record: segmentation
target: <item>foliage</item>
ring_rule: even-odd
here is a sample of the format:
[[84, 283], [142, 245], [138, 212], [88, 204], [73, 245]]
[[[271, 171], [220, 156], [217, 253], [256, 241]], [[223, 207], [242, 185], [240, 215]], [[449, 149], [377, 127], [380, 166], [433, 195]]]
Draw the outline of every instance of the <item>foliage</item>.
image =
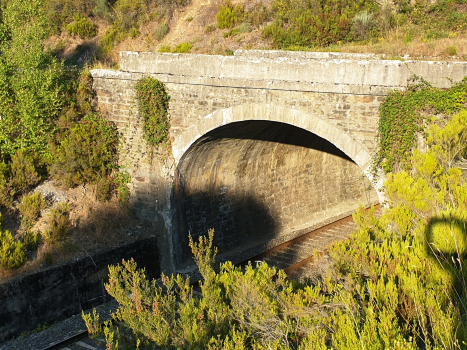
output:
[[13, 199], [13, 190], [11, 187], [11, 183], [9, 182], [10, 172], [10, 166], [4, 162], [0, 162], [0, 206], [10, 207], [8, 206], [10, 206]]
[[[16, 268], [20, 266], [25, 262], [26, 258], [24, 244], [20, 241], [15, 240], [11, 233], [7, 230], [3, 230], [0, 224], [0, 270], [1, 269], [11, 269]], [[0, 213], [0, 223], [2, 222], [2, 217]]]
[[26, 153], [21, 150], [18, 150], [11, 160], [10, 167], [11, 176], [10, 179], [10, 184], [15, 194], [19, 192], [24, 193], [26, 192], [40, 181], [40, 177], [35, 164], [35, 160], [32, 155]]
[[41, 209], [43, 209], [45, 205], [45, 202], [40, 191], [35, 193], [24, 197], [18, 207], [18, 209], [21, 215], [21, 225], [26, 228], [29, 228], [36, 222], [40, 215]]
[[241, 23], [245, 13], [242, 7], [238, 4], [234, 6], [229, 0], [227, 0], [224, 5], [221, 5], [216, 16], [217, 26], [219, 29], [232, 28], [236, 26], [237, 24]]
[[99, 18], [103, 19], [109, 23], [112, 21], [112, 17], [113, 17], [108, 3], [107, 0], [96, 0], [96, 5], [92, 11], [93, 14]]
[[169, 30], [169, 29], [168, 25], [165, 23], [163, 23], [156, 26], [153, 31], [155, 39], [159, 41], [163, 39], [167, 34]]
[[130, 195], [130, 190], [128, 186], [128, 184], [130, 181], [130, 175], [125, 171], [121, 172], [117, 172], [115, 176], [115, 180], [114, 180], [117, 187], [116, 189], [118, 198], [120, 203], [123, 204], [127, 203], [129, 199]]
[[78, 35], [81, 38], [91, 38], [95, 36], [96, 34], [96, 28], [95, 24], [85, 17], [84, 17], [79, 14], [75, 16], [74, 22], [67, 25], [67, 30], [69, 35], [74, 34]]
[[147, 77], [139, 80], [136, 85], [136, 95], [138, 102], [139, 111], [143, 120], [143, 129], [146, 142], [152, 146], [158, 146], [168, 142], [168, 131], [170, 127], [168, 112], [169, 102], [170, 98], [163, 83], [154, 78]]
[[158, 50], [158, 52], [165, 53], [170, 53], [171, 51], [171, 46], [169, 45], [162, 45]]
[[50, 170], [51, 176], [56, 179], [61, 181], [64, 186], [71, 187], [85, 183], [94, 183], [100, 178], [107, 176], [115, 166], [116, 162], [116, 153], [119, 139], [118, 134], [114, 126], [107, 121], [94, 115], [90, 115], [85, 117], [77, 123], [73, 123], [70, 129], [63, 134], [59, 145], [52, 148], [52, 152], [54, 160]]
[[339, 42], [347, 42], [353, 40], [352, 23], [352, 18], [358, 13], [365, 10], [372, 11], [377, 9], [376, 3], [371, 0], [360, 1], [346, 0], [336, 0], [330, 1], [318, 0], [306, 2], [295, 0], [274, 0], [272, 7], [274, 21], [263, 30], [263, 34], [267, 37], [272, 38], [274, 45], [278, 48], [286, 48], [294, 46], [307, 47], [327, 46]]
[[359, 38], [366, 40], [370, 35], [370, 31], [374, 28], [376, 24], [374, 20], [374, 14], [370, 12], [366, 9], [354, 15], [353, 22], [354, 29]]
[[[97, 1], [97, 5], [95, 0], [44, 0], [44, 11], [48, 22], [49, 30], [49, 34], [57, 34], [66, 26], [64, 25], [74, 20], [77, 15], [85, 17], [92, 16], [94, 8], [100, 8], [103, 6], [102, 1]], [[98, 14], [97, 10], [96, 16]], [[105, 1], [106, 5], [107, 1]]]
[[27, 251], [35, 251], [38, 247], [39, 242], [38, 241], [38, 234], [32, 232], [28, 230], [22, 233], [22, 240]]
[[62, 64], [49, 53], [43, 49], [42, 41], [47, 37], [47, 25], [42, 0], [19, 0], [7, 2], [2, 12], [3, 21], [0, 25], [0, 32], [7, 33], [4, 40], [0, 42], [0, 104], [0, 160], [7, 161], [20, 149], [28, 153], [36, 152], [41, 156], [47, 156], [47, 145], [56, 129], [54, 124], [67, 100], [68, 80]]
[[467, 78], [448, 89], [443, 90], [433, 87], [428, 83], [414, 76], [413, 82], [417, 83], [413, 85], [405, 92], [396, 91], [389, 94], [380, 106], [380, 118], [378, 134], [379, 144], [374, 164], [375, 168], [381, 167], [386, 173], [410, 166], [409, 155], [415, 145], [417, 133], [422, 131], [429, 112], [433, 112], [435, 115], [440, 113], [451, 116], [464, 108], [467, 101]]
[[450, 56], [454, 56], [457, 55], [457, 47], [455, 46], [449, 46], [448, 49], [448, 53]]
[[92, 313], [85, 314], [83, 310], [82, 313], [82, 318], [85, 323], [87, 329], [89, 334], [91, 335], [95, 335], [101, 332], [102, 330], [102, 326], [99, 322], [99, 316], [97, 313], [96, 309], [94, 308], [92, 312]]
[[69, 208], [68, 204], [64, 203], [60, 203], [53, 207], [48, 217], [47, 224], [47, 229], [41, 232], [42, 236], [47, 243], [53, 244], [64, 240], [70, 228], [69, 212]]
[[97, 52], [97, 56], [99, 59], [103, 59], [107, 57], [111, 52], [115, 44], [117, 44], [122, 41], [127, 37], [126, 33], [120, 28], [115, 25], [111, 25], [113, 26], [109, 27], [101, 38], [98, 44]]
[[97, 179], [96, 182], [96, 199], [101, 202], [104, 202], [109, 200], [114, 186], [114, 182], [111, 176], [105, 176], [107, 177], [102, 177]]
[[177, 45], [176, 45], [172, 52], [175, 53], [190, 53], [193, 46], [191, 43], [183, 42], [185, 43], [181, 43]]

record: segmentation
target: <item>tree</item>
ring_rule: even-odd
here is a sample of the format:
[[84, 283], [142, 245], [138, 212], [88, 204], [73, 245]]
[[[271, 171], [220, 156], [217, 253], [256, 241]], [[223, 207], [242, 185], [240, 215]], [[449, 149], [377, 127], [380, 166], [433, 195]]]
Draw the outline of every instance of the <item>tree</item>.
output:
[[8, 160], [20, 149], [27, 152], [35, 150], [42, 155], [46, 155], [47, 143], [51, 138], [55, 128], [54, 123], [66, 101], [67, 81], [63, 65], [49, 52], [44, 49], [42, 42], [46, 37], [46, 20], [43, 10], [44, 6], [42, 0], [13, 0], [8, 2], [1, 8], [0, 39], [0, 160]]

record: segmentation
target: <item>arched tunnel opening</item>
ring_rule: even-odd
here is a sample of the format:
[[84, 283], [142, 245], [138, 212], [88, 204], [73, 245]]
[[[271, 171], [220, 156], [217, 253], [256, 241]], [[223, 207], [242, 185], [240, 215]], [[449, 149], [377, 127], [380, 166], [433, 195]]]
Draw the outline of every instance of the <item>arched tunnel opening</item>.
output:
[[219, 254], [229, 253], [289, 235], [297, 235], [327, 219], [356, 209], [361, 202], [366, 205], [377, 201], [378, 196], [367, 177], [355, 162], [330, 142], [306, 130], [285, 123], [255, 120], [227, 124], [210, 131], [192, 144], [179, 161], [177, 171], [178, 175], [172, 198], [172, 207], [177, 212], [174, 216], [174, 262], [177, 267], [186, 266], [191, 260], [191, 252], [188, 246], [188, 234], [196, 239], [211, 228], [215, 230], [214, 245], [218, 247]]

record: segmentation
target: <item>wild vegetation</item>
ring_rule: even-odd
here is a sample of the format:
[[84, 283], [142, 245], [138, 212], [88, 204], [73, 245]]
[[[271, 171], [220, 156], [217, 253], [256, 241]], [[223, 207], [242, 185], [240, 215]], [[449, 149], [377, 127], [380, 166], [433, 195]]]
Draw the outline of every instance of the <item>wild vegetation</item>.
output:
[[[163, 276], [163, 288], [148, 280], [132, 261], [111, 268], [107, 290], [120, 304], [112, 325], [107, 324], [103, 330], [110, 349], [129, 340], [132, 348], [143, 347], [233, 349], [251, 348], [340, 349], [366, 348], [371, 349], [462, 349], [466, 347], [466, 256], [467, 184], [458, 163], [465, 160], [467, 140], [466, 84], [466, 80], [447, 90], [438, 90], [423, 81], [405, 92], [391, 94], [381, 108], [380, 144], [375, 165], [389, 174], [386, 184], [387, 207], [381, 217], [360, 210], [354, 217], [359, 226], [350, 240], [335, 244], [329, 251], [335, 265], [320, 281], [301, 284], [287, 280], [285, 274], [262, 263], [242, 270], [228, 263], [216, 267], [211, 234], [190, 245], [202, 276], [201, 295], [195, 294], [187, 279]], [[29, 194], [31, 189], [45, 179], [54, 178], [65, 186], [94, 185], [97, 199], [105, 201], [115, 195], [123, 202], [127, 201], [129, 174], [119, 171], [116, 161], [118, 138], [115, 128], [99, 116], [94, 109], [90, 75], [86, 67], [70, 66], [71, 60], [61, 60], [56, 55], [64, 48], [44, 45], [52, 37], [64, 33], [97, 46], [90, 57], [102, 62], [112, 56], [116, 46], [129, 38], [147, 45], [156, 41], [158, 51], [183, 53], [199, 51], [204, 38], [178, 38], [176, 42], [164, 42], [172, 30], [175, 11], [189, 4], [188, 0], [3, 0], [0, 5], [0, 208], [5, 215], [19, 215], [21, 226], [18, 232], [11, 232], [0, 225], [0, 270], [21, 267], [29, 253], [44, 244], [63, 245], [72, 226], [69, 205], [49, 205], [39, 193]], [[371, 50], [396, 56], [414, 44], [426, 45], [431, 53], [438, 43], [444, 43], [442, 55], [463, 57], [467, 52], [454, 41], [466, 35], [466, 0], [441, 0], [435, 3], [420, 1], [397, 1], [380, 4], [370, 0], [336, 0], [330, 1], [274, 0], [249, 6], [226, 2], [219, 7], [216, 15], [204, 27], [206, 53], [233, 54], [234, 48], [256, 48], [246, 37], [262, 40], [263, 48], [310, 50]], [[160, 82], [145, 80], [140, 82], [139, 97], [148, 142], [155, 145], [168, 142], [167, 94]], [[45, 205], [50, 206], [45, 228], [40, 232], [30, 231]], [[100, 233], [104, 223], [97, 209], [89, 217], [89, 227]], [[97, 318], [87, 320], [93, 331], [98, 331]], [[415, 150], [417, 136], [423, 139], [424, 149]], [[45, 264], [52, 263], [52, 254], [44, 252]], [[186, 26], [196, 21], [190, 16], [184, 20]], [[142, 34], [148, 25], [153, 25], [149, 32]]]
[[[21, 220], [19, 229], [14, 233], [3, 229], [0, 240], [2, 246], [0, 270], [20, 267], [26, 260], [25, 250], [36, 250], [41, 243], [54, 244], [64, 241], [70, 229], [69, 209], [65, 204], [52, 207], [46, 226], [41, 233], [29, 231], [41, 215], [41, 210], [49, 206], [40, 193], [28, 194], [31, 189], [45, 179], [52, 178], [65, 187], [73, 187], [86, 184], [96, 186], [96, 197], [105, 202], [117, 191], [122, 203], [128, 199], [124, 188], [129, 177], [118, 175], [117, 152], [119, 137], [114, 127], [95, 112], [92, 103], [93, 95], [89, 71], [66, 65], [45, 48], [43, 42], [51, 32], [50, 22], [42, 0], [16, 0], [1, 2], [0, 11], [0, 195], [0, 210], [6, 218], [14, 218], [18, 211]], [[74, 15], [74, 21], [68, 27], [70, 32], [79, 36], [88, 37], [95, 34], [96, 26], [78, 13]]]

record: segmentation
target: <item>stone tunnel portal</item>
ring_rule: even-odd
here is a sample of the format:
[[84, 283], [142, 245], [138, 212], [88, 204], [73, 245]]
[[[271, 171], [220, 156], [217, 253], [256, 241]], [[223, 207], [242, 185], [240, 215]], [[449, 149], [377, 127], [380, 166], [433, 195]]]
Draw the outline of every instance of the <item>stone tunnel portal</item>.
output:
[[229, 123], [208, 132], [189, 147], [180, 160], [178, 167], [178, 184], [174, 188], [173, 205], [178, 213], [174, 221], [178, 234], [174, 235], [175, 265], [186, 264], [191, 255], [188, 245], [188, 233], [195, 237], [205, 233], [211, 228], [215, 229], [214, 243], [218, 248], [220, 254], [272, 240], [285, 240], [301, 234], [325, 220], [355, 210], [361, 202], [366, 205], [377, 201], [378, 196], [367, 177], [354, 161], [328, 141], [306, 130], [285, 123], [256, 120]]

